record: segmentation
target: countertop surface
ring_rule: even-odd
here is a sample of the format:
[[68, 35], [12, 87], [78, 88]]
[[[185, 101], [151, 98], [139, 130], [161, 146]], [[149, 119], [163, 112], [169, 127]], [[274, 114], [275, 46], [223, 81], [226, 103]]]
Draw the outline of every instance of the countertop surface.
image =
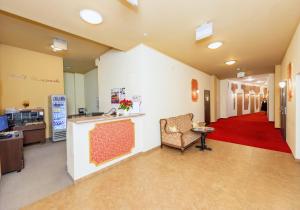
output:
[[69, 122], [80, 124], [83, 123], [87, 123], [99, 121], [109, 121], [113, 120], [122, 119], [130, 118], [143, 116], [146, 114], [142, 113], [135, 113], [133, 114], [126, 115], [114, 116], [110, 115], [94, 116], [84, 116], [78, 117], [78, 116], [73, 118], [69, 118], [68, 121]]

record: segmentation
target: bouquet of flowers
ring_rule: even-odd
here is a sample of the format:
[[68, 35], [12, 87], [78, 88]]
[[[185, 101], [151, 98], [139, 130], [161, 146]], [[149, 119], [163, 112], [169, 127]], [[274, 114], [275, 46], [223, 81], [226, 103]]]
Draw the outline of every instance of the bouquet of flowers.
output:
[[120, 101], [119, 109], [126, 110], [124, 111], [129, 111], [130, 108], [132, 108], [132, 104], [133, 104], [131, 100], [128, 100], [124, 99]]

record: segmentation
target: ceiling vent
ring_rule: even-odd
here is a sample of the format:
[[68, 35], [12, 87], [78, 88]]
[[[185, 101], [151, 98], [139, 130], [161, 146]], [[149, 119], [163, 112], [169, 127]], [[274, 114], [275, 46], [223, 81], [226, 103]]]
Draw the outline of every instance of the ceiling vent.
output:
[[198, 41], [204, 39], [213, 35], [213, 23], [211, 22], [207, 22], [203, 24], [196, 29], [196, 41]]

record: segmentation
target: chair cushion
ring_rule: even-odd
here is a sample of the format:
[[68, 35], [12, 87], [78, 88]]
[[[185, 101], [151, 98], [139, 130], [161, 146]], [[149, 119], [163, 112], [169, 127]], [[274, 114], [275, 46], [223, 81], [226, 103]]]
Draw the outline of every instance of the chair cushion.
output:
[[175, 127], [174, 126], [178, 129], [176, 122], [176, 117], [174, 117], [166, 119], [166, 130], [167, 132], [171, 132], [169, 128], [171, 127]]
[[172, 133], [176, 132], [180, 132], [179, 131], [177, 127], [178, 126], [168, 126], [167, 131], [168, 129], [168, 132]]
[[183, 138], [184, 146], [185, 146], [195, 141], [200, 138], [200, 135], [192, 131], [186, 131], [188, 132], [184, 132], [182, 138]]

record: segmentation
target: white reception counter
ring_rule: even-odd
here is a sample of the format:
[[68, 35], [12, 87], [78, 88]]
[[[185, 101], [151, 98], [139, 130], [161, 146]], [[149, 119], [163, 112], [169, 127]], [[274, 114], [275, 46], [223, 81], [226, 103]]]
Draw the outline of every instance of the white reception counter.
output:
[[75, 181], [93, 173], [143, 151], [143, 119], [144, 114], [132, 114], [127, 116], [119, 116], [115, 117], [111, 116], [84, 117], [69, 119], [67, 126], [67, 168], [68, 172], [73, 179]]

